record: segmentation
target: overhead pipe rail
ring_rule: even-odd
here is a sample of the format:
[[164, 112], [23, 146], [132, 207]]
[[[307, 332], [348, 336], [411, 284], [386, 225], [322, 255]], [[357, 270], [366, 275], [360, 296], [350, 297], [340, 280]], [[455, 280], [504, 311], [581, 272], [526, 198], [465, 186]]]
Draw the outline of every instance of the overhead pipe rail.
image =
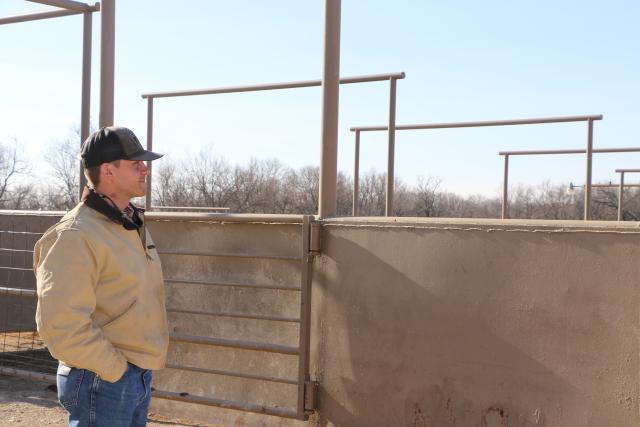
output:
[[[236, 93], [292, 89], [322, 86], [322, 80], [305, 80], [277, 83], [200, 89], [177, 91], [155, 92], [144, 93], [140, 96], [147, 101], [147, 149], [152, 151], [153, 145], [153, 100], [157, 98], [166, 98]], [[390, 142], [394, 139], [393, 125], [395, 121], [396, 87], [396, 80], [405, 78], [405, 72], [365, 75], [340, 78], [338, 83], [343, 84], [366, 83], [371, 82], [390, 81], [389, 115], [390, 130], [389, 135]], [[152, 171], [152, 164], [148, 161], [149, 174], [147, 178], [147, 193], [145, 205], [148, 211], [152, 210], [151, 201]], [[323, 187], [325, 192], [332, 192], [334, 200], [337, 189], [334, 185]], [[332, 199], [331, 194], [325, 194], [325, 198]], [[320, 170], [324, 170], [323, 163]]]
[[[542, 124], [576, 122], [587, 122], [586, 167], [586, 179], [587, 187], [585, 193], [585, 220], [590, 219], [592, 162], [593, 144], [593, 121], [602, 119], [603, 115], [582, 115], [580, 116], [570, 116], [520, 119], [485, 121], [419, 124], [395, 125], [395, 130], [419, 130], [502, 126]], [[391, 126], [356, 126], [349, 129], [355, 133], [354, 187], [353, 196], [353, 216], [359, 216], [358, 198], [359, 194], [359, 167], [360, 133], [365, 132], [385, 131], [390, 130]], [[394, 172], [394, 160], [395, 150], [391, 143], [388, 146], [387, 191], [385, 210], [385, 216], [391, 216], [393, 212]]]
[[[556, 149], [554, 150], [536, 150], [514, 151], [501, 151], [497, 154], [504, 156], [504, 160], [502, 204], [501, 215], [502, 219], [508, 219], [508, 186], [509, 164], [509, 156], [551, 155], [584, 154], [588, 152], [583, 149]], [[640, 147], [621, 147], [619, 148], [607, 148], [593, 149], [591, 153], [621, 153], [640, 152]], [[600, 187], [600, 185], [590, 184], [590, 188]], [[623, 177], [621, 177], [620, 185], [623, 186]], [[618, 220], [620, 220], [620, 212], [619, 214]]]

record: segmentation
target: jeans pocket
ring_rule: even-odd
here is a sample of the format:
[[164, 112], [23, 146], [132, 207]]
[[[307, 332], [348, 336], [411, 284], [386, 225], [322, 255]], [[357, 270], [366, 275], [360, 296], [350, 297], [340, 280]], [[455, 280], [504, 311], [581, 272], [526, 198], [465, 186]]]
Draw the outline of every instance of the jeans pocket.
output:
[[57, 380], [58, 398], [59, 402], [64, 408], [68, 409], [74, 406], [78, 403], [79, 392], [85, 372], [85, 369], [80, 369], [72, 368], [66, 376], [59, 374], [57, 376]]

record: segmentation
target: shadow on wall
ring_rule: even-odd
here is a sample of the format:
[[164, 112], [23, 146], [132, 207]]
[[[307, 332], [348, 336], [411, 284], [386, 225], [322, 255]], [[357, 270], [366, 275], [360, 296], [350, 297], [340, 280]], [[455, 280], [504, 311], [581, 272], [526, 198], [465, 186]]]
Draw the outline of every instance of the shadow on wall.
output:
[[[562, 377], [564, 364], [571, 364], [570, 343], [566, 341], [568, 315], [562, 301], [579, 278], [557, 279], [555, 273], [567, 270], [563, 258], [552, 250], [561, 253], [567, 248], [542, 236], [523, 233], [452, 232], [441, 230], [365, 230], [334, 228], [327, 231], [323, 256], [317, 260], [314, 291], [313, 360], [312, 372], [321, 383], [319, 398], [321, 425], [362, 426], [512, 426], [560, 425], [544, 421], [563, 419], [567, 412], [583, 417], [590, 402]], [[531, 264], [522, 264], [522, 250], [546, 253]], [[544, 307], [547, 299], [561, 299], [560, 307]]]

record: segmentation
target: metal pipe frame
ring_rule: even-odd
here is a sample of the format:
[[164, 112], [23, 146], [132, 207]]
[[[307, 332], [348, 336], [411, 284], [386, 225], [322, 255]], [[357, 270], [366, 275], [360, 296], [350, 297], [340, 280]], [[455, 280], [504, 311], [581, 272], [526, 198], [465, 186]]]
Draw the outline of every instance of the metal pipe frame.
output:
[[[165, 98], [189, 96], [209, 95], [235, 93], [292, 89], [322, 86], [322, 80], [307, 80], [303, 81], [295, 81], [276, 83], [224, 87], [178, 91], [152, 92], [140, 95], [143, 99], [154, 98]], [[387, 73], [346, 77], [338, 79], [340, 84], [349, 84], [373, 82], [385, 81], [394, 78], [403, 80], [406, 76], [404, 72], [396, 72], [394, 73]]]
[[273, 382], [294, 385], [298, 384], [298, 380], [268, 376], [249, 374], [238, 372], [229, 371], [194, 367], [182, 365], [167, 364], [165, 368], [170, 369], [195, 372], [208, 374], [237, 377], [254, 380]]
[[[304, 81], [297, 81], [277, 83], [226, 87], [178, 91], [154, 92], [146, 93], [141, 95], [142, 99], [147, 99], [147, 149], [152, 150], [153, 132], [153, 100], [157, 98], [164, 98], [221, 94], [291, 89], [322, 86], [322, 80], [308, 80]], [[389, 80], [394, 88], [397, 80], [406, 78], [405, 72], [364, 75], [339, 78], [339, 84], [352, 84], [385, 81]], [[333, 155], [337, 156], [337, 142], [334, 153], [320, 154], [329, 157], [321, 158], [321, 172], [324, 164], [335, 164], [335, 174], [325, 172], [324, 177], [335, 175], [333, 185], [329, 183], [322, 184], [322, 177], [320, 184], [321, 193], [335, 201], [336, 196], [337, 168], [337, 157], [334, 160]], [[148, 212], [152, 211], [151, 201], [152, 173], [147, 176], [147, 198], [145, 205]], [[327, 217], [335, 214], [335, 206], [333, 206], [333, 213], [329, 213], [327, 201], [322, 205], [322, 197], [319, 197], [320, 202], [319, 211], [319, 218]], [[395, 88], [389, 103], [390, 120], [393, 111], [393, 121], [395, 122]], [[327, 193], [327, 188], [332, 188], [331, 194]], [[395, 133], [391, 132], [389, 137], [394, 138]], [[337, 106], [336, 108], [336, 127], [337, 125]], [[336, 141], [337, 141], [337, 129], [336, 131]]]
[[[171, 313], [195, 315], [217, 317], [224, 317], [257, 320], [294, 323], [300, 323], [300, 319], [280, 316], [263, 315], [259, 315], [247, 313], [228, 312], [216, 311], [187, 310], [175, 308], [166, 308], [167, 313]], [[1, 288], [0, 293], [2, 293]]]
[[[153, 98], [148, 98], [147, 101], [147, 150], [151, 151], [153, 146], [153, 135], [152, 131], [153, 115]], [[146, 211], [152, 211], [152, 178], [151, 180], [152, 172], [152, 161], [147, 161], [146, 163], [148, 170], [148, 174], [146, 178], [146, 184], [145, 207]]]
[[341, 0], [325, 0], [324, 15], [324, 40], [322, 86], [321, 121], [321, 135], [319, 183], [318, 214], [320, 219], [334, 216], [337, 210], [337, 164], [338, 126], [340, 67]]
[[360, 154], [360, 131], [355, 131], [355, 145], [354, 166], [353, 185], [352, 216], [356, 217], [359, 216], [359, 161], [358, 161]]
[[181, 279], [164, 279], [165, 284], [182, 284], [191, 285], [212, 286], [233, 287], [258, 289], [269, 290], [301, 291], [300, 286], [284, 285], [265, 285], [241, 283], [223, 282], [217, 282], [193, 280]]
[[[550, 117], [541, 118], [521, 119], [486, 121], [460, 122], [439, 123], [425, 124], [418, 124], [396, 125], [395, 130], [414, 130], [437, 129], [456, 128], [479, 127], [487, 127], [517, 125], [544, 124], [572, 122], [578, 122], [592, 120], [602, 120], [603, 115], [580, 115], [578, 116], [572, 116]], [[350, 128], [351, 131], [359, 130], [363, 132], [380, 131], [388, 131], [388, 126], [355, 126]]]
[[[602, 120], [603, 115], [580, 115], [576, 116], [568, 116], [503, 120], [443, 123], [392, 125], [390, 120], [390, 126], [354, 126], [349, 129], [358, 135], [358, 142], [360, 141], [359, 134], [361, 132], [390, 131], [389, 143], [391, 146], [391, 133], [400, 130], [417, 130], [484, 127], [559, 123], [576, 122], [580, 122], [584, 121], [588, 122], [588, 140], [586, 152], [587, 154], [587, 166], [589, 193], [589, 197], [585, 196], [585, 204], [590, 202], [590, 182], [592, 150], [592, 132], [594, 120]], [[393, 208], [393, 188], [389, 186], [389, 176], [393, 174], [393, 165], [389, 157], [387, 169], [387, 202], [385, 208], [385, 212], [386, 216], [390, 216]], [[357, 201], [354, 197], [353, 213], [357, 211]], [[357, 167], [359, 164], [359, 148], [357, 156], [354, 162]], [[503, 208], [503, 219], [506, 214]], [[506, 197], [503, 189], [503, 199]], [[504, 167], [508, 167], [508, 160]], [[389, 146], [387, 150], [391, 151], [391, 147]], [[354, 188], [354, 195], [357, 191]]]
[[158, 211], [156, 210], [183, 211], [189, 210], [198, 211], [223, 211], [225, 212], [231, 209], [228, 207], [200, 207], [178, 206], [151, 206], [152, 209]]
[[98, 3], [93, 6], [80, 2], [71, 0], [26, 0], [28, 1], [41, 4], [52, 6], [64, 9], [81, 12], [90, 12], [95, 11], [95, 7], [100, 4]]
[[102, 0], [101, 27], [100, 93], [99, 128], [114, 125], [114, 78], [115, 56], [115, 0]]
[[623, 217], [623, 208], [622, 210], [623, 201], [624, 179], [625, 171], [620, 171], [620, 176], [618, 194], [619, 199], [618, 202], [618, 206], [617, 219], [618, 221], [622, 221]]
[[96, 12], [100, 10], [100, 3], [96, 2], [93, 6], [88, 4], [69, 0], [26, 0], [42, 4], [58, 7], [65, 10], [59, 10], [39, 12], [0, 18], [0, 25], [46, 19], [60, 17], [69, 16], [78, 14]]
[[391, 78], [390, 81], [389, 96], [388, 133], [387, 156], [387, 173], [385, 211], [385, 216], [393, 216], [394, 185], [395, 173], [395, 132], [396, 110], [396, 79]]
[[37, 293], [35, 290], [16, 288], [0, 287], [0, 295], [15, 296], [29, 298], [37, 298]]
[[[584, 149], [565, 149], [543, 150], [509, 151], [500, 151], [498, 154], [505, 157], [504, 164], [503, 190], [502, 203], [502, 219], [508, 219], [508, 158], [511, 156], [549, 155], [583, 154], [587, 152], [587, 157], [592, 158], [593, 153], [619, 153], [640, 152], [640, 147], [614, 147], [616, 148]], [[591, 161], [588, 161], [588, 184], [586, 187], [589, 192], [589, 207], [591, 204], [591, 188], [601, 186], [599, 185], [591, 184], [591, 169], [590, 167]], [[585, 213], [585, 221], [587, 216]]]
[[170, 335], [170, 340], [174, 342], [188, 343], [202, 345], [234, 348], [255, 351], [292, 355], [299, 355], [299, 348], [297, 347], [251, 341], [206, 337], [186, 334], [172, 333]]
[[[97, 2], [93, 5], [70, 0], [26, 0], [34, 2], [64, 9], [55, 11], [34, 13], [4, 18], [0, 18], [0, 25], [14, 23], [83, 14], [82, 70], [81, 109], [81, 117], [80, 142], [84, 141], [89, 136], [90, 120], [91, 74], [92, 18], [92, 13], [100, 10], [100, 3]], [[79, 161], [79, 189], [78, 200], [80, 200], [86, 181], [81, 163]]]
[[209, 398], [200, 396], [190, 395], [186, 393], [178, 393], [159, 390], [155, 390], [152, 394], [153, 397], [158, 398], [189, 403], [219, 407], [229, 409], [272, 415], [289, 418], [297, 418], [297, 412], [286, 408], [274, 407], [232, 401], [223, 399]]
[[161, 250], [157, 254], [164, 255], [189, 256], [223, 257], [230, 258], [266, 259], [284, 261], [300, 261], [302, 258], [298, 256], [284, 256], [280, 255], [258, 254], [231, 253], [221, 252], [185, 251]]
[[[91, 88], [91, 67], [92, 45], [92, 12], [84, 12], [83, 17], [83, 50], [82, 73], [81, 117], [80, 144], [88, 138], [90, 129], [90, 110]], [[78, 201], [81, 201], [83, 190], [86, 184], [86, 178], [84, 175], [84, 169], [81, 162], [78, 160], [79, 174], [79, 188]]]
[[58, 11], [39, 12], [26, 14], [0, 18], [0, 25], [10, 24], [22, 22], [26, 22], [45, 19], [61, 17], [76, 15], [81, 14], [84, 12], [69, 10], [56, 10]]
[[302, 248], [301, 273], [300, 318], [299, 341], [299, 354], [297, 415], [299, 419], [307, 419], [307, 414], [305, 406], [305, 388], [310, 379], [309, 369], [310, 339], [311, 307], [311, 290], [312, 264], [313, 258], [310, 250], [311, 216], [305, 216], [303, 224]]
[[591, 117], [587, 122], [587, 135], [586, 158], [586, 173], [584, 199], [584, 220], [586, 221], [590, 220], [592, 215], [591, 211], [592, 181], [592, 171], [593, 149], [593, 120]]
[[[620, 178], [618, 195], [619, 199], [618, 206], [617, 220], [622, 222], [623, 218], [623, 212], [622, 208], [623, 204], [623, 196], [625, 184], [624, 183], [624, 177], [625, 173], [640, 173], [640, 169], [616, 169], [615, 172], [620, 174]], [[626, 185], [627, 188], [634, 186], [632, 185]]]

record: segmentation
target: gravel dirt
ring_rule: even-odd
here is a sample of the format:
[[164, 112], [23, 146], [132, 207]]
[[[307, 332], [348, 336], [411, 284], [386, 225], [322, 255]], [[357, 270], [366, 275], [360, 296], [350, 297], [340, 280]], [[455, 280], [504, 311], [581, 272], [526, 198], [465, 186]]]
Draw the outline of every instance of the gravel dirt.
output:
[[[58, 405], [55, 385], [45, 382], [31, 380], [15, 377], [0, 375], [0, 427], [16, 427], [67, 426], [67, 416], [65, 411]], [[216, 427], [212, 425], [192, 423], [182, 420], [174, 420], [150, 414], [148, 427], [165, 427], [169, 426], [188, 427]]]

